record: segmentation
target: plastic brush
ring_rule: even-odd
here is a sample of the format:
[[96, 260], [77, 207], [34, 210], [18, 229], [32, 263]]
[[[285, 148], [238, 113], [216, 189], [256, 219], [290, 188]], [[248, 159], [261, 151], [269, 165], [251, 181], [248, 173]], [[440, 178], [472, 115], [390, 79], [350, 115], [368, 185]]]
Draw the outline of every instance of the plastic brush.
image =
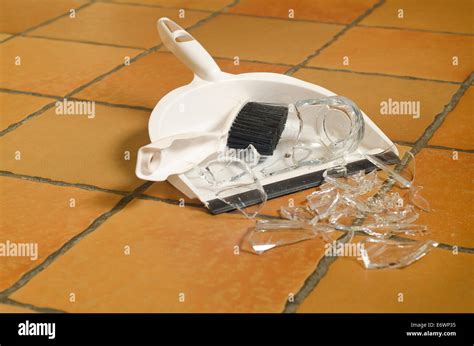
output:
[[246, 149], [251, 143], [261, 155], [272, 155], [279, 141], [287, 120], [288, 114], [288, 107], [282, 105], [278, 105], [254, 102], [247, 102], [237, 115], [229, 131], [227, 142], [228, 148], [241, 149]]

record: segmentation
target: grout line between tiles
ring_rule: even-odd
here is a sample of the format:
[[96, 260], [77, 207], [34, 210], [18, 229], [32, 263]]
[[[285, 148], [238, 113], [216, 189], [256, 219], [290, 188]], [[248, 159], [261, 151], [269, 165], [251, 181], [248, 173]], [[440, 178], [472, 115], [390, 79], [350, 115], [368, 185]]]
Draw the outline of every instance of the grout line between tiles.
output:
[[[255, 15], [243, 13], [222, 13], [226, 15], [240, 16], [256, 18], [272, 19], [285, 20], [297, 22], [306, 22], [318, 24], [339, 25], [343, 26], [347, 24], [343, 22], [338, 22], [307, 19], [287, 18], [272, 16], [267, 16]], [[474, 34], [457, 32], [444, 31], [440, 31], [424, 29], [406, 28], [384, 26], [368, 25], [362, 24], [358, 24], [357, 26], [370, 28], [385, 29], [389, 29], [431, 33], [440, 34], [446, 34], [468, 36], [474, 36]], [[140, 7], [146, 7], [166, 9], [171, 9], [178, 10], [182, 9], [186, 11], [196, 11], [212, 13], [212, 10], [201, 9], [197, 9], [182, 7], [166, 7], [161, 5], [155, 4], [143, 4], [131, 2], [113, 2], [113, 4], [118, 5], [128, 5]], [[98, 2], [109, 3], [109, 2], [101, 0], [97, 0]]]
[[464, 80], [456, 92], [452, 97], [450, 101], [446, 104], [441, 112], [435, 115], [434, 120], [427, 127], [419, 138], [414, 144], [411, 150], [414, 155], [423, 149], [427, 145], [429, 141], [442, 124], [449, 113], [456, 107], [459, 102], [461, 98], [469, 88], [471, 84], [474, 80], [474, 72], [471, 72], [468, 77]]
[[103, 188], [96, 186], [88, 184], [76, 183], [72, 183], [35, 176], [32, 176], [14, 173], [12, 172], [0, 170], [0, 176], [19, 179], [24, 180], [41, 183], [64, 187], [69, 187], [78, 188], [84, 190], [110, 193], [124, 196], [130, 193], [130, 191], [123, 191]]
[[[455, 151], [467, 153], [474, 153], [474, 149], [468, 149], [456, 148], [438, 145], [434, 145], [428, 144], [423, 148], [435, 149], [440, 150]], [[414, 144], [413, 142], [403, 141], [399, 141], [395, 140], [394, 143], [401, 145], [409, 146], [413, 146]]]
[[[64, 13], [55, 17], [49, 19], [44, 22], [41, 23], [27, 29], [19, 33], [15, 33], [11, 36], [0, 42], [0, 43], [4, 43], [16, 37], [25, 35], [25, 34], [34, 30], [52, 23], [57, 20], [64, 17], [69, 15], [70, 13], [70, 9]], [[91, 1], [87, 3], [76, 8], [72, 8], [74, 9], [76, 13], [85, 8], [90, 6], [90, 5], [94, 4], [95, 1]]]
[[[136, 198], [144, 200], [147, 200], [161, 202], [168, 204], [175, 205], [180, 205], [182, 201], [170, 198], [162, 198], [149, 195], [148, 195], [144, 193], [143, 194], [137, 195]], [[184, 202], [184, 206], [204, 210], [208, 212], [208, 210], [204, 205], [200, 203], [188, 202]]]
[[139, 7], [156, 8], [170, 10], [177, 10], [192, 11], [208, 13], [214, 13], [215, 11], [205, 9], [201, 9], [185, 7], [178, 7], [174, 6], [168, 7], [162, 5], [156, 4], [150, 4], [131, 2], [133, 1], [127, 2], [111, 2], [107, 0], [96, 0], [97, 2], [116, 5], [123, 6], [132, 6]]
[[[294, 298], [293, 302], [286, 301], [283, 313], [295, 313], [303, 302], [312, 292], [327, 273], [331, 265], [337, 260], [338, 256], [328, 256], [324, 255], [319, 261], [316, 266], [312, 273], [306, 278], [302, 286], [298, 291]], [[336, 239], [337, 244], [343, 244], [347, 242], [351, 239], [350, 233], [348, 232]]]
[[70, 97], [67, 99], [77, 101], [91, 101], [95, 103], [96, 104], [111, 107], [118, 108], [122, 108], [135, 110], [149, 112], [151, 113], [153, 110], [153, 108], [150, 108], [142, 106], [130, 105], [124, 104], [120, 104], [103, 101], [99, 101], [87, 99], [78, 98], [74, 97]]
[[315, 20], [303, 19], [287, 18], [272, 16], [261, 16], [243, 13], [224, 13], [222, 14], [228, 16], [247, 17], [257, 19], [266, 19], [283, 21], [287, 22], [306, 23], [320, 24], [327, 25], [331, 25], [344, 26], [348, 23], [336, 22], [325, 21]]
[[[446, 243], [438, 242], [438, 244], [437, 248], [439, 249], [446, 250], [451, 252], [456, 249], [459, 253], [472, 254], [474, 254], [474, 247], [469, 247], [457, 245], [448, 244]], [[416, 241], [416, 240], [394, 235], [390, 239], [407, 242], [412, 242]]]
[[443, 243], [438, 243], [437, 249], [438, 248], [449, 251], [453, 251], [455, 248], [455, 246], [457, 247], [456, 250], [461, 253], [472, 254], [474, 254], [474, 247], [468, 247], [462, 246], [454, 245]]
[[474, 34], [468, 33], [455, 32], [445, 31], [441, 31], [422, 29], [409, 28], [395, 27], [385, 26], [371, 25], [359, 24], [357, 25], [358, 27], [371, 28], [381, 29], [388, 30], [398, 30], [402, 31], [419, 32], [425, 33], [440, 34], [444, 34], [462, 36], [474, 36]]
[[123, 209], [138, 195], [142, 194], [145, 190], [151, 186], [153, 182], [146, 182], [138, 187], [130, 193], [126, 195], [112, 208], [98, 217], [87, 227], [82, 231], [67, 241], [58, 249], [52, 253], [41, 263], [37, 266], [22, 275], [22, 277], [10, 287], [0, 292], [0, 300], [5, 299], [10, 295], [25, 285], [38, 274], [54, 262], [54, 261], [65, 253], [81, 240], [97, 229], [110, 218]]
[[342, 72], [347, 73], [364, 75], [371, 76], [375, 76], [395, 78], [402, 79], [420, 81], [451, 84], [460, 86], [461, 82], [450, 81], [417, 77], [405, 75], [399, 75], [389, 74], [377, 72], [372, 72], [358, 71], [343, 69], [312, 66], [305, 66], [301, 68], [316, 70], [319, 70], [333, 72]]
[[[314, 270], [306, 279], [302, 286], [294, 297], [294, 302], [286, 301], [283, 313], [295, 313], [303, 302], [313, 291], [328, 271], [331, 265], [337, 260], [338, 256], [333, 256], [329, 257], [324, 255], [320, 260]], [[449, 112], [455, 108], [461, 98], [470, 86], [474, 78], [474, 73], [471, 73], [464, 81], [448, 103], [444, 107], [442, 111], [435, 116], [431, 124], [426, 128], [424, 132], [414, 144], [410, 151], [414, 155], [421, 151], [435, 132], [441, 125]], [[347, 243], [351, 238], [350, 233], [348, 232], [337, 239], [337, 243]], [[384, 194], [392, 186], [389, 184], [384, 184], [377, 194]], [[408, 162], [406, 153], [397, 168], [403, 168]], [[354, 220], [354, 224], [360, 223], [363, 219], [358, 219]], [[441, 244], [443, 249], [449, 248], [448, 244]], [[472, 253], [469, 249], [467, 253]]]
[[[67, 187], [76, 188], [89, 191], [101, 192], [114, 194], [118, 195], [125, 196], [131, 193], [131, 191], [124, 191], [104, 188], [93, 185], [80, 183], [73, 183], [56, 180], [51, 179], [42, 177], [19, 174], [7, 171], [0, 170], [0, 176], [46, 184], [63, 187]], [[149, 200], [174, 205], [178, 205], [182, 202], [178, 199], [164, 198], [148, 195], [143, 193], [136, 195], [136, 199]], [[201, 203], [186, 202], [185, 206], [207, 210]]]
[[45, 313], [65, 313], [66, 311], [56, 309], [47, 307], [39, 307], [35, 305], [27, 303], [20, 302], [9, 298], [5, 298], [0, 300], [0, 304], [1, 303], [17, 307], [26, 308], [32, 310], [36, 312]]
[[[319, 70], [331, 72], [341, 72], [345, 73], [371, 76], [375, 76], [392, 78], [410, 80], [431, 82], [438, 83], [443, 83], [455, 85], [459, 85], [462, 83], [460, 82], [434, 79], [404, 75], [384, 74], [386, 73], [372, 72], [358, 71], [345, 69], [331, 68], [311, 66], [304, 66], [305, 69]], [[240, 59], [241, 62], [245, 62], [263, 64], [268, 64], [272, 65], [288, 67], [292, 68], [297, 65], [293, 65], [282, 63], [276, 63], [251, 59]], [[217, 56], [213, 55], [213, 58], [217, 59], [228, 60], [234, 60], [233, 58]], [[167, 51], [160, 51], [160, 53], [171, 53]]]
[[[99, 101], [90, 99], [86, 99], [74, 97], [70, 97], [69, 100], [80, 101], [91, 101], [97, 104], [112, 107], [120, 108], [124, 108], [150, 112], [154, 109], [143, 106], [132, 105], [124, 104], [120, 104], [103, 101]], [[14, 89], [0, 88], [0, 92], [12, 94], [26, 95], [38, 97], [48, 98], [52, 98], [56, 100], [63, 100], [63, 97], [59, 96], [27, 91], [16, 90]]]
[[16, 129], [25, 123], [33, 119], [42, 114], [53, 107], [55, 105], [56, 101], [53, 102], [48, 104], [42, 107], [38, 110], [32, 113], [25, 118], [17, 122], [10, 125], [6, 128], [1, 131], [0, 132], [0, 137], [1, 137], [12, 131]]
[[40, 97], [49, 98], [53, 98], [57, 100], [61, 99], [61, 97], [56, 95], [52, 95], [40, 93], [35, 92], [18, 90], [14, 89], [4, 88], [0, 88], [0, 92], [14, 94], [26, 95]]
[[355, 26], [361, 21], [369, 15], [376, 9], [385, 3], [385, 0], [379, 0], [379, 1], [362, 14], [347, 25], [322, 46], [320, 47], [314, 52], [308, 56], [300, 63], [294, 66], [288, 70], [285, 74], [290, 76], [306, 65], [309, 61], [320, 54], [324, 50], [335, 42], [349, 30]]
[[230, 8], [231, 8], [239, 4], [240, 0], [234, 0], [233, 2], [225, 6], [219, 10], [211, 13], [209, 16], [202, 19], [196, 23], [192, 25], [189, 29], [194, 29], [201, 26], [209, 20], [212, 19], [221, 14]]
[[474, 149], [469, 149], [455, 148], [438, 145], [434, 145], [428, 144], [424, 147], [426, 148], [442, 150], [456, 151], [460, 152], [469, 153], [474, 153]]
[[[112, 69], [98, 76], [92, 80], [78, 87], [66, 94], [63, 98], [69, 98], [83, 90], [88, 87], [100, 81], [127, 66], [129, 65], [121, 64]], [[51, 103], [44, 106], [39, 110], [36, 111], [29, 115], [21, 121], [11, 125], [5, 129], [0, 132], [0, 137], [16, 129], [25, 123], [38, 116], [42, 114], [46, 111], [51, 108], [55, 105], [56, 101]], [[215, 12], [208, 16], [198, 21], [185, 29], [189, 31], [198, 27], [220, 14], [224, 10], [238, 4], [240, 0], [236, 0], [232, 3], [224, 7], [220, 10]], [[130, 65], [136, 61], [160, 49], [164, 45], [161, 43], [157, 45], [146, 50], [142, 52], [130, 59], [129, 64]]]
[[[128, 65], [122, 64], [118, 65], [110, 70], [98, 76], [92, 80], [74, 89], [65, 95], [64, 98], [70, 97], [76, 94], [94, 84], [100, 81], [116, 72], [121, 70]], [[129, 60], [129, 64], [128, 66], [152, 53], [160, 48], [163, 44], [161, 43], [144, 51], [135, 56]]]
[[[264, 19], [272, 19], [288, 21], [301, 22], [306, 22], [318, 24], [337, 25], [343, 26], [347, 23], [325, 21], [302, 19], [287, 18], [272, 16], [262, 16], [243, 13], [233, 13], [223, 12], [222, 15], [228, 15], [245, 17], [249, 17], [257, 19], [259, 18]], [[212, 13], [214, 12], [210, 10], [200, 9], [195, 9], [183, 7], [166, 7], [161, 5], [155, 4], [144, 4], [129, 2], [115, 2], [112, 4], [121, 5], [128, 5], [140, 7], [146, 7], [177, 10], [194, 11], [198, 11], [203, 12]], [[105, 1], [99, 0], [101, 2]]]
[[148, 48], [144, 47], [138, 47], [134, 46], [122, 45], [111, 43], [104, 43], [92, 41], [85, 40], [81, 40], [69, 38], [50, 37], [41, 35], [23, 34], [18, 35], [20, 36], [28, 38], [32, 38], [48, 40], [64, 42], [79, 43], [84, 44], [88, 44], [107, 47], [118, 48], [123, 48], [141, 50], [145, 50]]

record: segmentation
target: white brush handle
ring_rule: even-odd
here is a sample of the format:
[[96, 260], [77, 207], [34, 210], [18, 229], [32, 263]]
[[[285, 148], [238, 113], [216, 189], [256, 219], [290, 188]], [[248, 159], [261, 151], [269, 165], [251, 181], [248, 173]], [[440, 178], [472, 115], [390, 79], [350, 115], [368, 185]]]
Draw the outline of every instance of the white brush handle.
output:
[[164, 16], [158, 20], [157, 25], [158, 31], [163, 42], [168, 49], [182, 62], [200, 78], [204, 80], [210, 81], [218, 79], [221, 72], [219, 67], [209, 53], [203, 48], [201, 44], [182, 28], [174, 22]]

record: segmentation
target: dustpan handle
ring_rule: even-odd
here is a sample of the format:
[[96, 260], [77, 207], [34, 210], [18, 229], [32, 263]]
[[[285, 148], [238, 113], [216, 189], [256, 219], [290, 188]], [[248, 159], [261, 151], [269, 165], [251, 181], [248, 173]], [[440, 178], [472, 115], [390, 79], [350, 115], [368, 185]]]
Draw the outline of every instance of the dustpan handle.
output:
[[202, 46], [202, 45], [176, 23], [165, 17], [158, 19], [157, 25], [158, 31], [163, 42], [168, 49], [182, 62], [198, 76], [199, 78], [210, 81], [218, 79], [221, 72], [219, 67], [211, 56]]

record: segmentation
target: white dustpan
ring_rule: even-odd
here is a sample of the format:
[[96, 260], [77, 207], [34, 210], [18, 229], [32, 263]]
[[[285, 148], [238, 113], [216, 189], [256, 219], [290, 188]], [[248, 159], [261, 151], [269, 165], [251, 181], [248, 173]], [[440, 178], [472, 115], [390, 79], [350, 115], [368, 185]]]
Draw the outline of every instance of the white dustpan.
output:
[[[198, 163], [226, 147], [226, 132], [238, 109], [248, 100], [252, 101], [290, 104], [303, 99], [313, 99], [335, 95], [334, 93], [317, 85], [305, 82], [289, 76], [273, 73], [257, 73], [231, 74], [222, 72], [210, 55], [189, 33], [167, 18], [161, 18], [157, 24], [161, 40], [172, 53], [195, 73], [195, 77], [191, 83], [170, 92], [158, 102], [151, 115], [148, 128], [151, 144], [139, 149], [136, 172], [138, 177], [145, 180], [160, 181], [166, 179], [189, 198], [199, 198], [214, 214], [230, 210], [233, 208], [218, 199], [213, 191], [202, 186], [184, 173]], [[283, 173], [260, 178], [269, 199], [311, 187], [319, 185], [322, 179], [322, 173], [330, 164], [311, 166], [305, 166]], [[393, 146], [392, 142], [364, 113], [365, 133], [357, 151], [347, 159], [349, 169], [362, 169], [372, 167], [371, 163], [364, 159], [359, 153]], [[253, 204], [249, 199], [248, 204]]]

